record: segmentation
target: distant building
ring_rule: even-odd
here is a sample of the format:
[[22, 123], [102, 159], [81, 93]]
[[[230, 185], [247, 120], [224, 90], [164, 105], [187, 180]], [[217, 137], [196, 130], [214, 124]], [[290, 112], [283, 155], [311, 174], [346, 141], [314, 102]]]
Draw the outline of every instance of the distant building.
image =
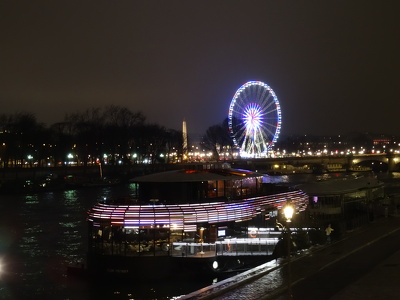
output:
[[373, 139], [373, 145], [386, 145], [390, 144], [392, 140], [388, 138], [380, 138], [378, 139]]

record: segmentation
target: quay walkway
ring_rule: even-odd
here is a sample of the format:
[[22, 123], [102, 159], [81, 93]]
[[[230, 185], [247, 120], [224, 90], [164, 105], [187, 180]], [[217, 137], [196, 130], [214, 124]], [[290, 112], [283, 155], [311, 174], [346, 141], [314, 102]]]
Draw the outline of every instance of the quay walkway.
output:
[[[290, 259], [290, 265], [286, 259], [274, 260], [212, 285], [178, 298], [182, 300], [213, 299], [221, 300], [258, 299], [279, 300], [288, 298], [288, 289], [296, 285], [301, 285], [307, 278], [317, 275], [327, 268], [372, 245], [379, 245], [380, 241], [392, 235], [400, 233], [400, 216], [390, 216], [386, 218], [380, 218], [371, 223], [346, 234], [344, 238], [331, 244], [314, 247]], [[376, 266], [361, 275], [357, 280], [350, 282], [343, 288], [334, 291], [334, 295], [326, 298], [318, 298], [337, 300], [358, 298], [363, 299], [393, 299], [398, 298], [400, 287], [398, 280], [398, 275], [400, 271], [400, 246], [397, 240], [388, 240], [396, 247], [395, 253], [379, 262]], [[316, 290], [329, 289], [330, 282], [326, 282], [326, 286], [313, 286]], [[294, 293], [292, 299], [305, 299]], [[319, 299], [310, 294], [308, 299]]]

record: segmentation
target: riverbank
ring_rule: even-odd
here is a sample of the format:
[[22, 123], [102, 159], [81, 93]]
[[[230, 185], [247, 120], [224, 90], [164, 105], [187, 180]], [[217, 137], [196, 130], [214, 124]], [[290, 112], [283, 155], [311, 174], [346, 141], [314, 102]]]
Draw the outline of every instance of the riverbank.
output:
[[[0, 193], [16, 193], [52, 191], [83, 187], [104, 186], [114, 185], [118, 183], [123, 184], [128, 183], [130, 179], [134, 177], [152, 173], [185, 168], [204, 168], [203, 164], [196, 163], [192, 164], [138, 164], [126, 166], [120, 165], [113, 166], [109, 165], [105, 165], [100, 169], [100, 165], [88, 166], [66, 166], [52, 167], [0, 168]], [[379, 173], [367, 172], [333, 172], [321, 174], [316, 174], [305, 172], [304, 173], [282, 174], [278, 173], [266, 174], [270, 183], [287, 185], [294, 185], [307, 182], [335, 179], [350, 177], [371, 176], [377, 176], [379, 180], [384, 182], [387, 195], [392, 195], [400, 193], [400, 172], [383, 172]]]
[[0, 168], [0, 193], [24, 193], [41, 192], [63, 190], [84, 187], [97, 187], [128, 183], [131, 178], [142, 175], [154, 172], [162, 171], [167, 168], [176, 167], [176, 165], [149, 165], [140, 164], [128, 166], [105, 166], [101, 168], [97, 165], [93, 166], [71, 166], [49, 167], [8, 168]]
[[[394, 233], [399, 231], [400, 218], [397, 214], [392, 216], [380, 218], [375, 221], [353, 231], [347, 232], [343, 238], [330, 244], [321, 245], [310, 249], [296, 255], [291, 258], [292, 282], [296, 284], [304, 280], [321, 270], [335, 263], [344, 259], [350, 255], [373, 244], [377, 243], [384, 238]], [[284, 258], [269, 262], [215, 284], [203, 288], [178, 298], [182, 300], [231, 299], [242, 299], [246, 298], [259, 299], [284, 299], [283, 294], [287, 293], [287, 278], [281, 277], [288, 265], [288, 260]], [[357, 282], [357, 285], [349, 285], [334, 299], [352, 299], [356, 296], [364, 298], [373, 293], [378, 299], [382, 292], [376, 285], [370, 286], [370, 281], [365, 280]], [[386, 295], [391, 295], [386, 299], [395, 298], [398, 292], [396, 279], [397, 269], [393, 269], [390, 273], [390, 282], [385, 280], [385, 286], [390, 286], [390, 289], [384, 291]], [[375, 280], [382, 278], [382, 271], [374, 269], [364, 275]], [[396, 258], [392, 258], [387, 261], [393, 262], [398, 260], [399, 254]], [[310, 299], [318, 299], [313, 297], [309, 289], [310, 294], [308, 295]], [[384, 282], [383, 278], [380, 282]]]

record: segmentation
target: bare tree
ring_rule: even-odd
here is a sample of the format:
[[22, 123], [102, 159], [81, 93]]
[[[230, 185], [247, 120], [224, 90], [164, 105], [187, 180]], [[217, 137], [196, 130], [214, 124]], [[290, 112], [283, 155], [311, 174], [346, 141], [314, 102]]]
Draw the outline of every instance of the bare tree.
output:
[[73, 135], [73, 139], [74, 143], [70, 151], [74, 152], [74, 154], [78, 155], [78, 159], [87, 165], [89, 155], [96, 157], [101, 158], [104, 146], [104, 141], [102, 133], [104, 128], [104, 117], [100, 108], [91, 108], [81, 113], [79, 112], [65, 116], [65, 121], [71, 123], [71, 127]]
[[40, 160], [40, 153], [37, 146], [45, 143], [44, 136], [45, 126], [37, 121], [37, 120], [34, 114], [23, 112], [16, 112], [18, 113], [8, 115], [4, 114], [0, 116], [0, 126], [2, 130], [2, 147], [1, 154], [4, 167], [8, 166], [9, 162], [11, 162], [15, 165], [19, 164], [23, 165], [27, 160], [28, 155], [32, 156], [31, 163], [35, 160]]
[[220, 153], [223, 147], [231, 149], [233, 145], [233, 143], [229, 133], [228, 126], [228, 120], [226, 119], [220, 124], [214, 125], [208, 128], [205, 135], [202, 139], [202, 146], [213, 152], [213, 157], [215, 160], [219, 160]]
[[144, 124], [145, 116], [140, 112], [131, 112], [128, 108], [112, 105], [104, 109], [104, 114], [105, 125], [104, 132], [108, 149], [114, 156], [114, 160], [118, 159], [127, 163], [128, 159], [127, 155], [130, 153], [132, 144], [135, 137], [135, 132]]

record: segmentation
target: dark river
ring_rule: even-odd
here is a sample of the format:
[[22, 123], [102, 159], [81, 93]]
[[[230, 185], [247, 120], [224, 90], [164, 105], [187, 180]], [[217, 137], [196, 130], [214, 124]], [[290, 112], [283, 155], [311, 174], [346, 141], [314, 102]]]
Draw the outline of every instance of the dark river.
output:
[[[27, 194], [0, 195], [0, 299], [153, 299], [172, 299], [211, 284], [217, 279], [207, 278], [202, 282], [180, 282], [172, 281], [142, 283], [130, 282], [90, 283], [83, 279], [67, 277], [67, 265], [75, 265], [79, 266], [85, 262], [85, 255], [87, 247], [86, 232], [87, 234], [86, 213], [93, 204], [102, 199], [110, 197], [126, 196], [133, 193], [134, 185], [122, 185], [117, 187], [94, 188]], [[294, 176], [274, 176], [272, 181], [290, 184], [301, 183], [316, 179], [315, 175], [298, 175]]]
[[132, 194], [134, 185], [123, 185], [114, 187], [100, 188], [94, 188], [38, 193], [34, 194], [0, 195], [0, 260], [1, 264], [0, 279], [0, 299], [170, 299], [193, 291], [205, 286], [212, 284], [213, 278], [208, 278], [201, 282], [179, 282], [172, 281], [140, 283], [133, 282], [112, 282], [90, 283], [85, 280], [67, 276], [67, 265], [74, 265], [80, 266], [85, 260], [87, 246], [86, 233], [87, 235], [86, 213], [92, 205], [101, 199], [111, 197], [126, 196]]

